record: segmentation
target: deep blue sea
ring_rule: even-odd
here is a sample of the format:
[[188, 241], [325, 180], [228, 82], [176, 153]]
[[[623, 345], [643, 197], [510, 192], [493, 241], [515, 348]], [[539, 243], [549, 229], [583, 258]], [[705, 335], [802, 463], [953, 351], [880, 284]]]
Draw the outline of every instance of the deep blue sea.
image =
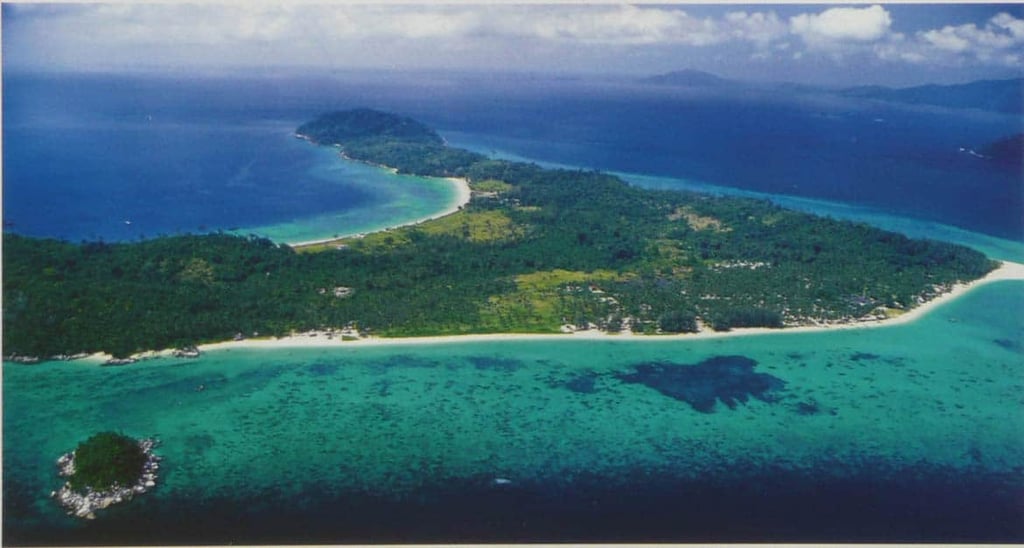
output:
[[[113, 369], [91, 361], [3, 364], [3, 536], [8, 545], [410, 542], [676, 541], [901, 542], [1024, 541], [1024, 283], [1015, 280], [982, 286], [910, 324], [872, 329], [687, 341], [520, 341], [357, 348], [229, 349], [208, 352], [201, 360], [161, 359]], [[340, 159], [334, 149], [315, 147], [291, 136], [295, 126], [325, 110], [366, 106], [408, 114], [436, 128], [455, 146], [548, 164], [615, 171], [636, 185], [756, 196], [809, 211], [862, 221], [918, 236], [967, 243], [994, 257], [1024, 261], [1022, 178], [962, 151], [1022, 130], [1019, 117], [752, 89], [724, 92], [647, 86], [620, 80], [516, 76], [349, 73], [247, 77], [201, 77], [3, 74], [3, 230], [38, 236], [126, 241], [163, 234], [231, 230], [295, 242], [380, 228], [444, 209], [453, 194], [444, 181], [404, 176]], [[53, 461], [96, 430], [159, 437], [165, 464], [158, 489], [89, 523], [67, 518], [46, 495], [60, 484]], [[725, 365], [708, 381], [713, 405], [702, 410], [645, 385], [623, 380], [656, 363], [692, 371]], [[778, 388], [778, 398], [760, 399], [747, 390], [767, 375]]]
[[71, 240], [127, 241], [170, 234], [222, 231], [259, 234], [288, 244], [368, 231], [415, 220], [447, 208], [454, 198], [452, 184], [436, 179], [395, 176], [386, 170], [341, 159], [334, 149], [315, 146], [294, 137], [295, 127], [320, 110], [277, 110], [273, 92], [247, 98], [244, 91], [235, 95], [236, 84], [85, 77], [5, 77], [3, 142], [4, 218], [5, 231]]

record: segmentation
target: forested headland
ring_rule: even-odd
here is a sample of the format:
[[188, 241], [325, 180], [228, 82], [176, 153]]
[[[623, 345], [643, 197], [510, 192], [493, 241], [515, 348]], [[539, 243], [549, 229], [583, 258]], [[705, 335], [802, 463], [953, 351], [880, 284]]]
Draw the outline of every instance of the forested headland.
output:
[[652, 334], [752, 326], [780, 327], [824, 323], [845, 323], [897, 314], [947, 290], [952, 284], [979, 278], [997, 266], [979, 252], [954, 244], [916, 240], [868, 226], [786, 210], [763, 201], [634, 188], [614, 176], [592, 171], [545, 169], [533, 164], [500, 160], [447, 146], [436, 132], [409, 118], [363, 109], [327, 114], [298, 128], [297, 134], [317, 144], [338, 146], [347, 158], [393, 167], [406, 174], [465, 177], [474, 191], [470, 203], [454, 215], [416, 225], [299, 249], [260, 238], [221, 234], [168, 236], [134, 243], [66, 242], [3, 234], [3, 340], [5, 356], [51, 356], [104, 351], [123, 357], [143, 350], [181, 347], [244, 336], [277, 336], [314, 329], [346, 328], [383, 337], [511, 332], [544, 333], [586, 328]]

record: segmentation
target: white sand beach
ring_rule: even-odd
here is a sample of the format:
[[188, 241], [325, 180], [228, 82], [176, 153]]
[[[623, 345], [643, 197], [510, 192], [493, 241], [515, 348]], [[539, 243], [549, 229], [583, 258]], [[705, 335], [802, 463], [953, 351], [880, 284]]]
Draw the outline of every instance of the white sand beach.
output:
[[[450, 215], [457, 212], [463, 207], [468, 204], [471, 198], [471, 191], [468, 180], [464, 178], [449, 177], [443, 179], [450, 182], [455, 187], [456, 191], [454, 198], [447, 208], [435, 214], [412, 220], [408, 222], [388, 227], [381, 230], [386, 230], [410, 226], [437, 219]], [[329, 243], [359, 235], [357, 234], [349, 234], [336, 237], [316, 240], [297, 242], [287, 242], [291, 247], [298, 248]]]
[[[820, 332], [834, 330], [868, 329], [906, 324], [920, 319], [936, 308], [955, 299], [984, 284], [1007, 280], [1024, 280], [1024, 264], [1002, 261], [1000, 266], [984, 277], [968, 283], [955, 285], [951, 290], [902, 314], [886, 319], [833, 324], [776, 328], [738, 328], [722, 332], [706, 329], [699, 332], [667, 335], [643, 335], [626, 332], [611, 334], [597, 330], [545, 334], [531, 333], [505, 333], [395, 338], [370, 336], [365, 338], [339, 329], [304, 332], [276, 338], [251, 338], [198, 345], [201, 352], [235, 349], [272, 349], [342, 347], [348, 348], [509, 341], [574, 340], [627, 341], [653, 342], [701, 340], [774, 334], [791, 334]], [[135, 361], [174, 356], [175, 349], [142, 352], [132, 356]], [[112, 355], [97, 352], [84, 359], [91, 362], [112, 360]]]
[[[724, 332], [707, 330], [697, 333], [665, 335], [638, 335], [629, 333], [611, 334], [595, 330], [581, 331], [569, 334], [533, 334], [509, 333], [399, 338], [364, 337], [353, 340], [344, 340], [340, 331], [332, 332], [321, 331], [301, 333], [279, 338], [249, 339], [208, 344], [198, 346], [201, 351], [205, 351], [240, 348], [352, 347], [446, 344], [468, 342], [543, 340], [575, 340], [579, 339], [608, 341], [621, 340], [653, 342], [665, 341], [695, 340], [786, 333], [805, 333], [841, 329], [866, 329], [910, 323], [924, 316], [937, 307], [951, 301], [984, 284], [1005, 280], [1024, 280], [1024, 264], [1003, 261], [998, 268], [982, 278], [969, 283], [956, 285], [949, 291], [898, 316], [882, 320], [814, 326], [803, 326], [778, 329], [762, 328], [739, 328]], [[171, 355], [168, 350], [157, 355]]]

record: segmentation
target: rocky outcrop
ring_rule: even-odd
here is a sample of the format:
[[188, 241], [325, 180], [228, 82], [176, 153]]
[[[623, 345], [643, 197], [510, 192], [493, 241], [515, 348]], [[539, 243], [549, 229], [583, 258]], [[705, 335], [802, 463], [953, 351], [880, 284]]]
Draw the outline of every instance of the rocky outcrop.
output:
[[25, 364], [36, 364], [45, 361], [71, 361], [86, 358], [90, 354], [82, 352], [73, 354], [59, 354], [44, 358], [36, 356], [21, 355], [13, 353], [3, 357], [3, 360], [16, 363]]
[[11, 354], [3, 358], [7, 361], [24, 364], [35, 364], [40, 362], [42, 360], [38, 357], [34, 356], [24, 356], [15, 354]]
[[132, 357], [126, 358], [112, 358], [104, 362], [102, 365], [107, 366], [119, 366], [128, 365], [136, 363], [139, 359]]
[[202, 353], [197, 347], [193, 346], [188, 346], [180, 349], [176, 349], [172, 352], [172, 356], [178, 358], [199, 358]]

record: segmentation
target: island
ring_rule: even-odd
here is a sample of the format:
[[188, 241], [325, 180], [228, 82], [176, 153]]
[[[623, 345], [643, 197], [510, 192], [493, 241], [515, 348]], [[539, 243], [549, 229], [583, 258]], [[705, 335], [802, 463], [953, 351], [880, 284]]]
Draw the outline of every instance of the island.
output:
[[121, 359], [146, 350], [191, 348], [205, 343], [315, 331], [339, 338], [600, 332], [656, 336], [755, 327], [841, 326], [890, 319], [950, 291], [954, 286], [984, 277], [1000, 265], [979, 252], [959, 245], [914, 239], [863, 224], [825, 218], [789, 210], [759, 200], [637, 188], [612, 175], [595, 171], [543, 168], [535, 164], [495, 159], [449, 146], [435, 131], [408, 117], [367, 109], [328, 113], [297, 128], [296, 135], [316, 145], [336, 147], [348, 159], [390, 167], [402, 173], [463, 179], [471, 187], [471, 200], [455, 213], [418, 224], [309, 246], [290, 246], [255, 236], [243, 237], [221, 233], [171, 236], [129, 243], [69, 242], [4, 234], [3, 342], [6, 358], [26, 360], [104, 352]]
[[156, 442], [152, 439], [137, 440], [115, 432], [100, 432], [81, 443], [74, 451], [63, 455], [57, 460], [59, 475], [69, 479], [60, 489], [50, 494], [71, 515], [86, 519], [96, 519], [95, 511], [106, 508], [110, 505], [129, 501], [136, 495], [142, 494], [155, 487], [160, 458], [152, 453]]

